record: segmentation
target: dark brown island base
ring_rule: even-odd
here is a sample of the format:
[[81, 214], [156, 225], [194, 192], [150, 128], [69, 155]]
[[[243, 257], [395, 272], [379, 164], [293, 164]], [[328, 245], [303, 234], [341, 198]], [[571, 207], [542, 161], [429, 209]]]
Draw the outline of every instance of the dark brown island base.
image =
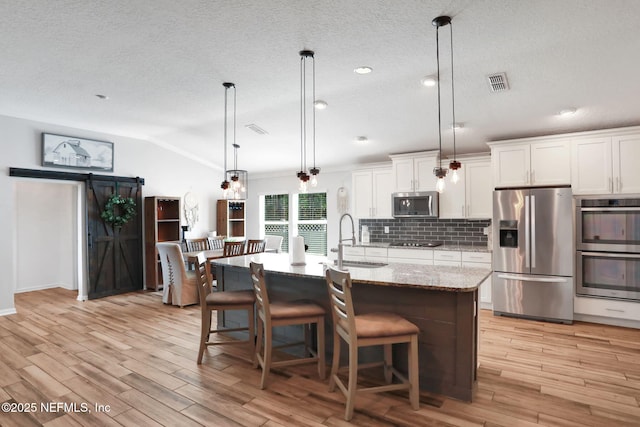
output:
[[[415, 264], [390, 264], [380, 267], [348, 267], [352, 277], [355, 310], [357, 314], [383, 311], [397, 313], [420, 327], [419, 350], [420, 389], [465, 401], [471, 401], [476, 383], [478, 336], [478, 287], [491, 272], [487, 269], [419, 265]], [[327, 257], [306, 255], [306, 266], [291, 266], [287, 254], [261, 253], [214, 260], [219, 287], [224, 290], [251, 289], [249, 266], [251, 261], [264, 264], [267, 282], [271, 298], [288, 300], [305, 299], [312, 300], [326, 308], [328, 314], [325, 321], [327, 358], [330, 362], [333, 345], [333, 328], [329, 307], [329, 299], [324, 274]], [[218, 322], [228, 327], [246, 325], [246, 314], [225, 312], [218, 314]], [[394, 363], [400, 371], [406, 372], [406, 346], [395, 346], [393, 355]], [[299, 340], [302, 333], [297, 329], [274, 330], [275, 338], [284, 341]], [[374, 348], [360, 353], [360, 359], [365, 361], [375, 359], [382, 351]]]

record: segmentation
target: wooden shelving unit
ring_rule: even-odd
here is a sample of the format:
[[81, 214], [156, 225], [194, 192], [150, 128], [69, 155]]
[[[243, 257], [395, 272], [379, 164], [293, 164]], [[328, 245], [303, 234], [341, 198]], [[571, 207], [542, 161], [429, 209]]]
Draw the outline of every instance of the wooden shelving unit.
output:
[[181, 218], [180, 213], [180, 198], [170, 197], [153, 196], [151, 197], [145, 197], [144, 204], [145, 226], [145, 257], [146, 289], [158, 290], [162, 288], [162, 270], [156, 247], [156, 243], [161, 242], [173, 242], [180, 243]]
[[218, 200], [217, 203], [217, 222], [216, 220], [218, 234], [225, 235], [230, 238], [244, 239], [246, 234], [246, 227], [245, 223], [246, 219], [245, 204], [245, 200]]

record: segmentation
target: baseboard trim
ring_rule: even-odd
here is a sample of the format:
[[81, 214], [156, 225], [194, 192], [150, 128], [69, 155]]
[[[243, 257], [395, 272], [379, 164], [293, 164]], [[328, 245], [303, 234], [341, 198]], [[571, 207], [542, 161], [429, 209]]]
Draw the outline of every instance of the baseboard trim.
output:
[[0, 310], [0, 316], [5, 316], [15, 314], [17, 314], [17, 312], [15, 308], [10, 308], [8, 309]]

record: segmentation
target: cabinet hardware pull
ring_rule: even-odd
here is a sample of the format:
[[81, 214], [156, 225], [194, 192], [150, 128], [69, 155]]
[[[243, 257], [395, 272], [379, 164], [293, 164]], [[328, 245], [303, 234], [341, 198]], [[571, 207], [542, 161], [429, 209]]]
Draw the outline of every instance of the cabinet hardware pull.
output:
[[614, 312], [625, 313], [625, 310], [618, 309], [606, 308], [605, 309], [606, 311], [610, 311]]

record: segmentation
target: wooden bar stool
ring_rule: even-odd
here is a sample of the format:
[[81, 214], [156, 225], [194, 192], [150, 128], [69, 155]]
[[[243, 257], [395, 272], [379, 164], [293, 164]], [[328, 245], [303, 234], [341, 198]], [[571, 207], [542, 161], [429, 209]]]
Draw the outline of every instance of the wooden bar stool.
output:
[[[323, 307], [311, 302], [298, 301], [292, 302], [270, 302], [264, 275], [264, 269], [262, 264], [251, 262], [250, 269], [256, 301], [257, 319], [257, 337], [256, 354], [254, 365], [262, 367], [262, 374], [260, 388], [264, 390], [267, 377], [272, 367], [296, 365], [305, 363], [318, 362], [318, 374], [322, 380], [325, 376], [325, 333], [324, 322], [326, 313]], [[303, 344], [304, 343], [292, 343], [277, 347], [273, 347], [272, 332], [274, 326], [305, 325], [305, 355], [311, 354], [313, 356], [289, 360], [272, 361], [272, 349], [280, 348]], [[315, 323], [317, 327], [317, 352], [310, 348], [308, 339], [310, 326]], [[263, 336], [264, 334], [264, 353], [261, 355]]]
[[[210, 271], [210, 263], [205, 257], [203, 253], [198, 253], [194, 259], [199, 281], [198, 289], [201, 309], [201, 331], [199, 351], [196, 363], [201, 364], [205, 348], [212, 345], [235, 344], [241, 344], [248, 343], [252, 362], [254, 357], [255, 342], [254, 323], [254, 315], [255, 297], [253, 291], [249, 290], [233, 291], [212, 291], [212, 277]], [[248, 321], [248, 326], [244, 327], [220, 329], [211, 329], [212, 312], [223, 310], [243, 310], [247, 311]], [[247, 340], [210, 341], [211, 333], [241, 331], [248, 331], [249, 336]]]
[[[349, 272], [328, 267], [326, 275], [334, 327], [334, 345], [332, 366], [328, 391], [333, 392], [337, 385], [346, 397], [345, 421], [349, 421], [353, 416], [356, 394], [365, 392], [374, 393], [396, 390], [409, 389], [410, 404], [415, 411], [419, 409], [418, 339], [419, 329], [416, 325], [393, 313], [375, 313], [355, 315], [351, 290], [352, 284]], [[365, 368], [384, 365], [384, 374], [387, 385], [364, 388], [357, 388], [357, 373], [359, 368]], [[408, 379], [395, 369], [392, 364], [392, 344], [408, 342]], [[358, 365], [358, 347], [384, 345], [384, 361]], [[346, 342], [349, 348], [349, 367], [339, 368], [340, 352], [340, 337]], [[348, 385], [344, 384], [337, 374], [348, 368]], [[402, 383], [392, 384], [392, 375], [400, 379]]]

